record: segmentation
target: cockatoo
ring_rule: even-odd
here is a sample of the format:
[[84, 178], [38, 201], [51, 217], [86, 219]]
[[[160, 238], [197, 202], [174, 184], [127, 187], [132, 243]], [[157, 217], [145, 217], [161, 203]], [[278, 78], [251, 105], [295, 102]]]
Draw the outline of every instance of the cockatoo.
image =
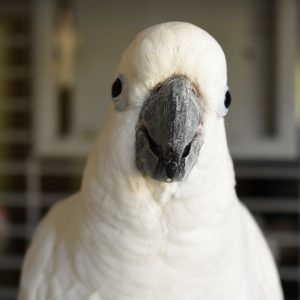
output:
[[279, 300], [283, 298], [277, 271], [267, 244], [253, 218], [236, 196], [233, 166], [227, 145], [223, 118], [227, 112], [231, 99], [227, 84], [226, 63], [223, 51], [215, 39], [203, 30], [189, 23], [171, 22], [151, 27], [138, 34], [123, 54], [112, 88], [112, 107], [102, 132], [89, 156], [80, 191], [68, 199], [60, 202], [53, 207], [39, 226], [27, 254], [23, 268], [19, 300], [215, 300]]

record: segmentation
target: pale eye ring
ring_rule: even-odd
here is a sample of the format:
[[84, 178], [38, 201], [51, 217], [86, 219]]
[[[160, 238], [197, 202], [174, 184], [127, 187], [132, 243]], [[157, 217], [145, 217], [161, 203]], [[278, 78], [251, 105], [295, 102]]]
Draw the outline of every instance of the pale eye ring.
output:
[[111, 91], [112, 100], [116, 110], [119, 111], [123, 111], [128, 107], [127, 92], [127, 87], [125, 78], [121, 75], [119, 75], [112, 84]]

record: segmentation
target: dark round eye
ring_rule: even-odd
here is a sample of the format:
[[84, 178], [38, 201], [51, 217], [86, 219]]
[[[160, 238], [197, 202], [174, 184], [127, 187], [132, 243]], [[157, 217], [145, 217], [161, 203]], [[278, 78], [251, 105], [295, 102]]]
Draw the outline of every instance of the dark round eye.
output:
[[112, 93], [112, 97], [114, 98], [120, 95], [122, 91], [122, 80], [121, 82], [120, 78], [117, 78], [114, 82], [112, 86], [112, 90], [111, 88]]
[[231, 95], [229, 91], [228, 89], [225, 95], [225, 99], [224, 103], [227, 110], [228, 109], [231, 103], [232, 99], [231, 100]]

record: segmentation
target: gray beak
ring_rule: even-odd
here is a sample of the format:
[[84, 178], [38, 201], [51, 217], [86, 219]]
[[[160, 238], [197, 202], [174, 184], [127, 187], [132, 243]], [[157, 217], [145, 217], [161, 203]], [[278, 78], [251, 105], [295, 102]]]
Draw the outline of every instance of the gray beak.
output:
[[201, 129], [203, 114], [201, 103], [196, 90], [191, 83], [186, 77], [178, 75], [174, 75], [157, 86], [150, 94], [145, 101], [141, 111], [136, 131], [136, 161], [137, 167], [143, 175], [149, 176], [156, 180], [169, 182], [180, 181], [187, 176], [195, 164], [203, 141], [203, 137]]

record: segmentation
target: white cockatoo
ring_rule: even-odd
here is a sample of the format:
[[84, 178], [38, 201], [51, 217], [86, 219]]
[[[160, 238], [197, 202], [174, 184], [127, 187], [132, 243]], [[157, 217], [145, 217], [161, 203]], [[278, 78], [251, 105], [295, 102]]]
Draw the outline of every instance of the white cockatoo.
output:
[[55, 205], [39, 226], [27, 254], [23, 269], [19, 300], [221, 300], [279, 300], [283, 298], [277, 271], [267, 244], [253, 218], [237, 198], [232, 162], [227, 145], [223, 118], [227, 111], [231, 100], [227, 84], [226, 63], [223, 51], [217, 42], [205, 31], [191, 24], [178, 22], [171, 22], [153, 26], [138, 34], [123, 54], [112, 89], [113, 108], [101, 134], [90, 154], [83, 178], [81, 190], [75, 195]]

